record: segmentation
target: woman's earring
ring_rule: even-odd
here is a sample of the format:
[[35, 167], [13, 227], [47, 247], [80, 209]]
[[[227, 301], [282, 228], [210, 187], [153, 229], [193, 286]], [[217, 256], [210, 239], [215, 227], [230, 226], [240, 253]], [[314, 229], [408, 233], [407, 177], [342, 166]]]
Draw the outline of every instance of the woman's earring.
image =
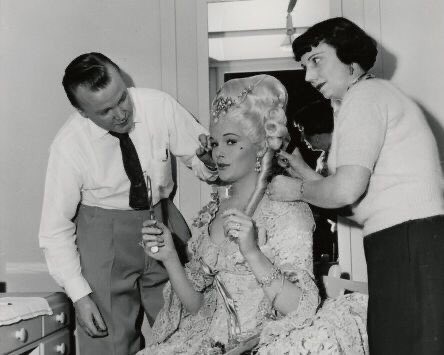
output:
[[261, 170], [261, 159], [258, 155], [256, 158], [255, 170], [254, 168], [255, 172], [260, 172]]
[[352, 65], [350, 65], [349, 69], [350, 67], [350, 75], [353, 75], [354, 71], [354, 69]]

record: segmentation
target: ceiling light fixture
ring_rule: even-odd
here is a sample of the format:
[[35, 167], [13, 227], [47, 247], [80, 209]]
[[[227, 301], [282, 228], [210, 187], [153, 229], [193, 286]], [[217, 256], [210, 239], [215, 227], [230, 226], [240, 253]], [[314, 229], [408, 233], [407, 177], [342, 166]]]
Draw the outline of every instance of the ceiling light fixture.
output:
[[291, 14], [297, 2], [297, 0], [290, 0], [289, 3], [287, 10], [286, 23], [286, 33], [285, 38], [281, 45], [280, 46], [281, 50], [291, 52], [292, 50], [292, 40], [293, 42], [292, 36], [296, 33], [296, 29], [294, 27], [292, 22], [292, 18]]

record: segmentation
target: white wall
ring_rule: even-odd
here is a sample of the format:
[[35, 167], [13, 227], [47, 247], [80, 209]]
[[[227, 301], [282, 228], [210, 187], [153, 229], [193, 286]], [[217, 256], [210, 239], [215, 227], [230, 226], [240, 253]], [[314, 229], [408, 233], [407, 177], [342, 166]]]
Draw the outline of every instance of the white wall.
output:
[[38, 0], [34, 1], [20, 0], [0, 0], [0, 119], [1, 124], [0, 149], [0, 197], [0, 281], [7, 281], [8, 290], [13, 291], [31, 290], [35, 291], [53, 289], [57, 287], [46, 273], [46, 268], [37, 239], [49, 143], [72, 110], [64, 94], [61, 84], [64, 68], [76, 56], [87, 51], [101, 51], [108, 55], [133, 77], [136, 86], [162, 87], [161, 38], [161, 7], [166, 0], [133, 0], [129, 1], [111, 0]]
[[381, 45], [376, 70], [377, 74], [392, 81], [417, 102], [424, 109], [438, 141], [439, 148], [442, 153], [441, 160], [444, 166], [444, 107], [442, 103], [443, 94], [442, 85], [444, 78], [444, 2], [436, 0], [426, 0], [422, 1], [408, 0], [342, 0], [342, 14], [366, 29]]
[[[175, 43], [176, 53], [177, 99], [194, 115], [199, 118], [200, 122], [208, 128], [209, 120], [209, 107], [208, 84], [208, 45], [207, 40], [201, 45], [201, 38], [207, 38], [206, 29], [206, 16], [206, 3], [200, 1], [192, 1], [174, 0], [175, 13]], [[208, 202], [210, 189], [207, 184], [197, 180], [193, 173], [181, 164], [178, 164], [178, 193], [175, 200], [187, 222], [191, 223], [202, 205]]]
[[444, 81], [444, 2], [437, 0], [383, 0], [381, 4], [381, 41], [385, 51], [382, 62], [384, 75], [391, 79], [418, 103], [424, 110], [437, 139], [441, 154], [441, 162], [444, 167], [444, 107], [443, 103], [444, 95], [443, 85]]

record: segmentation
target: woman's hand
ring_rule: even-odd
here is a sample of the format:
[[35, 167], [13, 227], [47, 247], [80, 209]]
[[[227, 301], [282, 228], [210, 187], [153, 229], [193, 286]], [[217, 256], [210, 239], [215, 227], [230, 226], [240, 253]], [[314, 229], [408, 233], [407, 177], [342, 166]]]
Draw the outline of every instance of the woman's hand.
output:
[[[177, 257], [177, 253], [174, 244], [171, 233], [167, 227], [163, 224], [154, 220], [147, 220], [143, 222], [142, 235], [144, 249], [148, 256], [160, 261], [165, 262], [172, 258]], [[156, 253], [152, 253], [151, 250], [152, 247], [158, 247], [158, 251]]]
[[283, 151], [276, 152], [278, 159], [278, 164], [282, 167], [286, 169], [286, 170], [292, 177], [301, 179], [308, 178], [303, 175], [307, 172], [307, 168], [311, 170], [311, 169], [304, 160], [298, 148], [295, 148], [292, 154], [287, 153]]
[[251, 255], [260, 251], [257, 242], [257, 229], [252, 218], [237, 209], [229, 209], [224, 212], [222, 216], [224, 220], [223, 225], [225, 235], [234, 238], [238, 244], [241, 252], [246, 259]]
[[302, 180], [300, 179], [279, 175], [275, 176], [269, 184], [266, 193], [271, 200], [282, 201], [295, 201], [300, 200], [301, 196], [301, 188]]

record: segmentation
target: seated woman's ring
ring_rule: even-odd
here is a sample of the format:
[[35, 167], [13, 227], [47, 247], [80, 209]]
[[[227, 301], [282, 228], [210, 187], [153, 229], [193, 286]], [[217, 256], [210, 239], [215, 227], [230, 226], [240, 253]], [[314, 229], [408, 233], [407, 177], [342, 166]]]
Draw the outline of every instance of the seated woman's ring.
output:
[[239, 231], [241, 226], [241, 224], [240, 223], [236, 223], [233, 225], [233, 229], [237, 231]]

